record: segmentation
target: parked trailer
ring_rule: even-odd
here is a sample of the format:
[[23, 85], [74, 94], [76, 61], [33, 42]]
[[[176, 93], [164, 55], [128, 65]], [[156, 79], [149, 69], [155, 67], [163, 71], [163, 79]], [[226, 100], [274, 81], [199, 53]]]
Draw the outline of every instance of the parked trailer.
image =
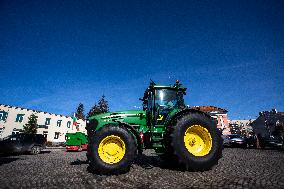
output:
[[66, 136], [66, 150], [69, 151], [78, 151], [87, 150], [88, 142], [87, 136], [83, 133], [81, 132], [77, 132], [75, 133], [67, 133]]

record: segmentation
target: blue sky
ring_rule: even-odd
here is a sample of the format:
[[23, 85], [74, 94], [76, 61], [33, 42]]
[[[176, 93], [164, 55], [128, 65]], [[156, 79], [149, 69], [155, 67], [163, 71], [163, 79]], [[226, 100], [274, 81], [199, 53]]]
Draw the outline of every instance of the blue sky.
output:
[[76, 109], [77, 105], [81, 102], [85, 105], [86, 112], [104, 94], [109, 102], [112, 111], [127, 109], [131, 109], [142, 104], [139, 100], [148, 84], [150, 78], [158, 83], [169, 84], [174, 83], [177, 78], [189, 89], [185, 99], [188, 105], [211, 105], [229, 109], [229, 119], [244, 119], [255, 118], [259, 111], [268, 110], [274, 108], [284, 112], [284, 21], [284, 1], [153, 1], [18, 1], [9, 1], [1, 0], [0, 5], [0, 103], [68, 115]]

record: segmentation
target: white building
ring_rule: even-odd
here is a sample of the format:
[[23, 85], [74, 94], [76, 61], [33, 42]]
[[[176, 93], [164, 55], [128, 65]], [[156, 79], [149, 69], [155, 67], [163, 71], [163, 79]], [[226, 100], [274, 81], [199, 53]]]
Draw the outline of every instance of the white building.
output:
[[[73, 133], [78, 130], [73, 125], [73, 121], [72, 117], [55, 114], [34, 110], [12, 106], [0, 104], [0, 138], [3, 138], [12, 134], [18, 133], [22, 131], [24, 126], [28, 121], [29, 115], [33, 114], [37, 116], [37, 120], [38, 128], [37, 133], [45, 135], [47, 137], [47, 141], [54, 142], [65, 142], [65, 133]], [[78, 119], [77, 123], [80, 132], [86, 133], [85, 128], [86, 124], [84, 120]]]
[[225, 109], [213, 106], [194, 106], [190, 108], [196, 109], [207, 113], [209, 114], [209, 115], [217, 120], [217, 127], [221, 132], [222, 130], [222, 134], [225, 135], [231, 134], [230, 131], [228, 117], [227, 113], [229, 112]]

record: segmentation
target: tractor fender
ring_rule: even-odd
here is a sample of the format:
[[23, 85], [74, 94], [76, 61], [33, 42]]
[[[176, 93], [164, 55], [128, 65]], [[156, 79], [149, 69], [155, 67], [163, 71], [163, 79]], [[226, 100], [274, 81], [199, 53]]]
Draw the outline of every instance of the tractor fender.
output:
[[215, 121], [215, 122], [217, 121], [213, 119], [208, 113], [198, 110], [190, 108], [185, 108], [187, 109], [183, 109], [177, 112], [173, 115], [168, 118], [165, 123], [167, 125], [173, 124], [177, 118], [184, 114], [193, 113], [200, 113], [204, 115], [210, 119]]
[[120, 122], [119, 125], [120, 126], [125, 128], [129, 130], [130, 130], [130, 132], [135, 136], [137, 143], [137, 147], [139, 155], [140, 153], [141, 155], [143, 150], [142, 147], [142, 141], [139, 134], [134, 128], [134, 127], [126, 123]]

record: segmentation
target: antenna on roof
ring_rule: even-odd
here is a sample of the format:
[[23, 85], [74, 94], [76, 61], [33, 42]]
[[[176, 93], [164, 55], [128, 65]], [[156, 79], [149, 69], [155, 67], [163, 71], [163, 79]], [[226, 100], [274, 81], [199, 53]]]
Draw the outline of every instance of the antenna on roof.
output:
[[150, 84], [152, 85], [156, 85], [156, 84], [151, 78], [150, 80]]

